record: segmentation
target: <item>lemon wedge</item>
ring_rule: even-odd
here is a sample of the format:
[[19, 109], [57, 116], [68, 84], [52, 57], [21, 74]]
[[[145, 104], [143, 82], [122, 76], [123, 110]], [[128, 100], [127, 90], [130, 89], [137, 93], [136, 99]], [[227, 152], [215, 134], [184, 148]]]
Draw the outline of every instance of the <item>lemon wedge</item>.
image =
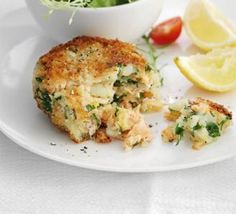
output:
[[207, 51], [216, 48], [228, 46], [236, 46], [236, 32], [235, 28], [229, 19], [226, 18], [210, 1], [206, 0], [190, 0], [190, 1], [185, 11], [184, 20], [184, 25], [187, 33], [191, 39], [194, 44], [200, 48]]
[[204, 55], [203, 54], [199, 54], [188, 57], [178, 57], [174, 59], [176, 64], [184, 76], [188, 79], [194, 84], [199, 87], [206, 90], [216, 92], [226, 92], [232, 90], [236, 88], [236, 48], [230, 47], [222, 48], [216, 49]]

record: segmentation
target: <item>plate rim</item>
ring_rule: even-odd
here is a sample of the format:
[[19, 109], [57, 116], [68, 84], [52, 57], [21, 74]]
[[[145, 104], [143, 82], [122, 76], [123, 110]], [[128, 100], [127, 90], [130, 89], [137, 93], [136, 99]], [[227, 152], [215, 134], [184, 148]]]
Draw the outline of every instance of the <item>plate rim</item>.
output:
[[56, 162], [75, 167], [79, 167], [85, 169], [100, 171], [108, 172], [123, 173], [142, 173], [163, 172], [169, 172], [173, 171], [189, 169], [194, 168], [205, 166], [213, 164], [234, 158], [236, 156], [236, 152], [231, 154], [216, 158], [212, 158], [207, 160], [201, 161], [199, 161], [195, 163], [185, 164], [181, 164], [173, 166], [163, 167], [154, 167], [143, 169], [145, 168], [128, 168], [110, 167], [92, 164], [88, 164], [81, 162], [69, 160], [70, 159], [61, 158], [55, 155], [51, 155], [50, 153], [44, 152], [35, 148], [25, 144], [22, 140], [10, 134], [9, 130], [5, 124], [1, 121], [0, 122], [0, 131], [12, 141], [21, 147], [28, 151], [45, 158], [49, 160], [56, 161]]

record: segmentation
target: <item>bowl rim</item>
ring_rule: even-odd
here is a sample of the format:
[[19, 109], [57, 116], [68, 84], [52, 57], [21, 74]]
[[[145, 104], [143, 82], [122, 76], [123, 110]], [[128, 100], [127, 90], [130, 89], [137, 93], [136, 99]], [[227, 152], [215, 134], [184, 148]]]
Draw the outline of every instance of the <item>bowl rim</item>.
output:
[[[131, 8], [142, 5], [144, 2], [149, 1], [153, 1], [151, 0], [136, 0], [135, 2], [122, 4], [120, 5], [105, 7], [96, 7], [92, 8], [90, 7], [84, 8], [80, 8], [80, 7], [76, 9], [70, 9], [68, 8], [62, 10], [66, 11], [86, 11], [91, 12], [102, 11], [106, 11], [117, 10], [125, 8]], [[163, 0], [153, 0], [155, 1], [159, 1], [161, 4], [162, 6]], [[32, 0], [26, 0], [27, 4], [30, 2], [32, 2]], [[42, 4], [41, 4], [40, 0], [37, 0], [41, 5], [46, 7], [48, 6], [46, 6]]]

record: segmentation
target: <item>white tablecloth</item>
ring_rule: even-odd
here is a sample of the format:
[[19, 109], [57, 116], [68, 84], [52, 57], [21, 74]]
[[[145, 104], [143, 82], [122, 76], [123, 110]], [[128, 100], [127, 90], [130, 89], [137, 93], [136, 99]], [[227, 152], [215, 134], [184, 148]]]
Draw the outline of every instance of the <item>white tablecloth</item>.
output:
[[[194, 169], [172, 172], [144, 174], [122, 174], [101, 172], [88, 170], [72, 167], [54, 162], [43, 158], [29, 152], [16, 145], [10, 140], [0, 133], [0, 214], [200, 214], [232, 214], [236, 213], [236, 160], [230, 160], [212, 165]], [[0, 0], [0, 57], [2, 57], [6, 51], [12, 48], [18, 43], [35, 34], [39, 31], [28, 13], [22, 0], [16, 0], [12, 1]], [[176, 15], [181, 11], [186, 2], [185, 0], [167, 0], [164, 14], [174, 10]]]

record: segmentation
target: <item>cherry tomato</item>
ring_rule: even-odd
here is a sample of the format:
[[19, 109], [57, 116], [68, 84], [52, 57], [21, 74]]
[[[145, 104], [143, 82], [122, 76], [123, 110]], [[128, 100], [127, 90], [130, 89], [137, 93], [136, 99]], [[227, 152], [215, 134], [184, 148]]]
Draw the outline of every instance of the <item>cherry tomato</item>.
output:
[[182, 21], [181, 17], [174, 17], [159, 24], [155, 27], [152, 30], [149, 36], [154, 42], [155, 43], [159, 45], [167, 45], [177, 40], [181, 33], [182, 29]]

